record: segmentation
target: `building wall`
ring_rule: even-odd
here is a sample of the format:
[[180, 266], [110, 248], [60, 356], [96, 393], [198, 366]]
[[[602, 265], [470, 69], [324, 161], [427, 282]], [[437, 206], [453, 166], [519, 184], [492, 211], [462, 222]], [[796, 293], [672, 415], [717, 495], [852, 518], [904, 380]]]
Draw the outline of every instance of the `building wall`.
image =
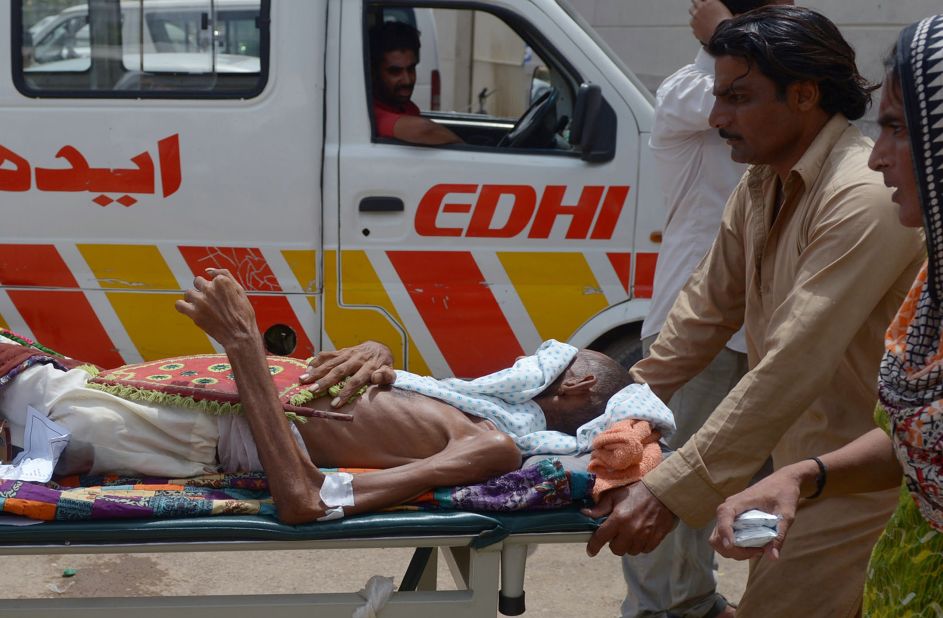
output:
[[[653, 91], [664, 77], [693, 59], [699, 44], [693, 37], [688, 25], [690, 0], [570, 0], [645, 84]], [[799, 4], [820, 11], [837, 24], [856, 51], [860, 70], [869, 79], [878, 81], [883, 78], [882, 60], [895, 41], [898, 33], [903, 26], [927, 16], [943, 11], [941, 0], [800, 0]], [[872, 133], [876, 104], [865, 118], [864, 129]]]
[[524, 64], [526, 54], [524, 41], [502, 20], [485, 11], [473, 10], [431, 9], [435, 19], [439, 66], [442, 77], [442, 110], [469, 113], [484, 113], [503, 118], [517, 118], [527, 109], [532, 67]]

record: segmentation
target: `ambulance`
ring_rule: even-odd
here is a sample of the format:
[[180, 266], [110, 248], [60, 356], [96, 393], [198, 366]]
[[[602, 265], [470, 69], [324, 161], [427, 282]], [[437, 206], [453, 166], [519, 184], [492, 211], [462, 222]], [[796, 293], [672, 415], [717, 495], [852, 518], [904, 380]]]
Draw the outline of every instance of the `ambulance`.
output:
[[[610, 353], [628, 365], [639, 353], [638, 328], [648, 309], [664, 211], [648, 144], [653, 98], [566, 0], [0, 0], [0, 30], [13, 45], [0, 46], [0, 324], [66, 354], [108, 367], [175, 355], [219, 352], [220, 347], [174, 309], [174, 303], [206, 267], [228, 268], [247, 289], [269, 352], [300, 357], [373, 338], [393, 349], [396, 366], [431, 375], [471, 377], [494, 371], [550, 337]], [[417, 101], [424, 116], [453, 130], [465, 143], [439, 147], [413, 145], [377, 136], [372, 115], [373, 82], [368, 40], [370, 27], [395, 19], [413, 19], [435, 70], [431, 95]]]

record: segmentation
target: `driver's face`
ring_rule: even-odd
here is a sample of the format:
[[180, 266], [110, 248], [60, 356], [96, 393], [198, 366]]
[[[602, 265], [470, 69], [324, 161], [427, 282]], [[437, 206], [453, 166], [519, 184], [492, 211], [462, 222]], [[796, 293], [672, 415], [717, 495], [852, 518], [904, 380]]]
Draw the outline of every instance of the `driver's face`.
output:
[[417, 54], [411, 50], [396, 50], [385, 53], [379, 67], [377, 78], [377, 85], [381, 99], [401, 106], [410, 101], [416, 83], [416, 67], [418, 63]]

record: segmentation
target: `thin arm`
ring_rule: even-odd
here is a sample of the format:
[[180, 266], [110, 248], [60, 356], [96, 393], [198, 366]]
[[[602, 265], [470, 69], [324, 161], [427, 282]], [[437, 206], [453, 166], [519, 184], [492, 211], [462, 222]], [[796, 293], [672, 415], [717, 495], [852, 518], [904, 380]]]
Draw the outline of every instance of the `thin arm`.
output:
[[279, 521], [294, 524], [312, 521], [324, 514], [325, 508], [318, 495], [324, 476], [299, 447], [293, 438], [266, 361], [262, 339], [257, 329], [254, 312], [243, 289], [227, 270], [207, 269], [207, 278], [197, 276], [194, 280], [194, 288], [186, 292], [183, 300], [177, 301], [176, 308], [189, 317], [203, 330], [222, 345], [233, 369], [242, 405], [276, 504]]

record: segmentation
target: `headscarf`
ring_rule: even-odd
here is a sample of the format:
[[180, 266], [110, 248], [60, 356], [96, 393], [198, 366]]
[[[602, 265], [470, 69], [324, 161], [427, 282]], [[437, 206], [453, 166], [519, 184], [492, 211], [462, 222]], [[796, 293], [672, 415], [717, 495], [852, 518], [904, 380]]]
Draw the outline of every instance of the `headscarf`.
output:
[[941, 201], [943, 197], [943, 14], [913, 24], [902, 31], [898, 41], [896, 62], [911, 145], [915, 176], [924, 219], [927, 243], [928, 259], [885, 336], [886, 351], [881, 368], [879, 387], [880, 397], [890, 416], [894, 448], [903, 468], [907, 486], [922, 514], [934, 528], [943, 532], [943, 344], [943, 212]]

